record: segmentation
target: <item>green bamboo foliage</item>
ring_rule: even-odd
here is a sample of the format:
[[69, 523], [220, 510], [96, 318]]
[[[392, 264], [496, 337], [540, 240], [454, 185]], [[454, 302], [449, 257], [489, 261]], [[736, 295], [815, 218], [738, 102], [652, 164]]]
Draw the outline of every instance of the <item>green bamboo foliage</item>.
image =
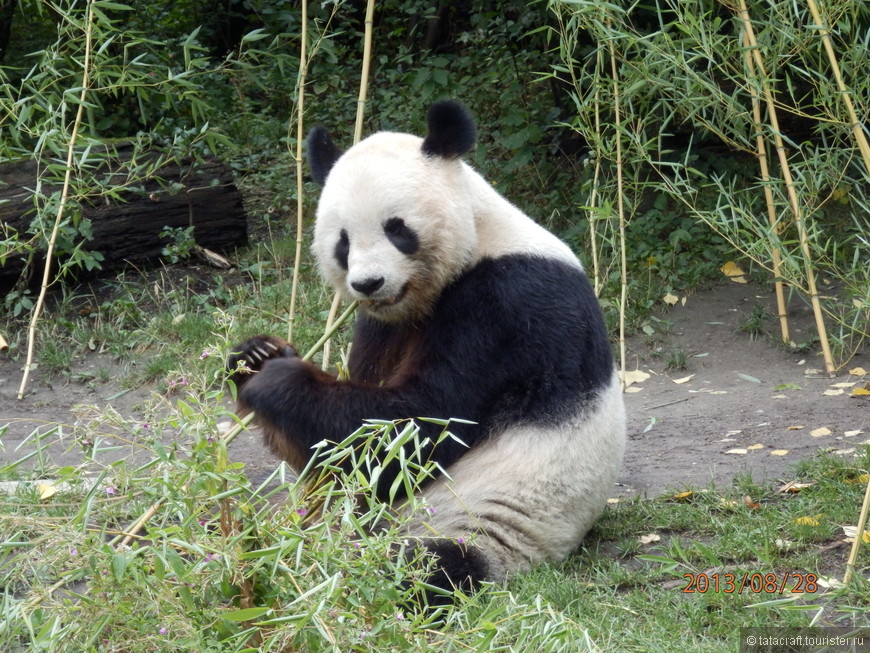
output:
[[[550, 2], [560, 36], [561, 62], [552, 73], [572, 85], [576, 111], [572, 127], [586, 140], [601, 171], [594, 173], [580, 205], [597, 216], [590, 224], [596, 282], [613, 281], [621, 256], [616, 207], [621, 199], [630, 244], [640, 208], [651, 204], [684, 212], [714, 231], [779, 286], [783, 340], [795, 348], [787, 329], [785, 299], [804, 300], [815, 308], [818, 345], [829, 374], [842, 367], [867, 337], [870, 320], [870, 242], [866, 237], [870, 199], [870, 174], [863, 164], [860, 117], [863, 99], [870, 96], [870, 59], [864, 34], [870, 21], [870, 6], [845, 0], [825, 2], [823, 26], [804, 5], [779, 0], [752, 7], [751, 23], [744, 22], [728, 5], [694, 1], [660, 0], [654, 7], [590, 2]], [[750, 175], [740, 156], [759, 157], [760, 136], [770, 147], [766, 172]], [[616, 53], [618, 88], [614, 88], [599, 59], [611, 50]], [[819, 288], [817, 279], [836, 280], [838, 293]], [[742, 38], [751, 25], [756, 41], [747, 48]], [[601, 292], [605, 306], [615, 293], [613, 288]], [[622, 116], [617, 129], [615, 112], [617, 92]], [[850, 112], [845, 98], [853, 98], [857, 107]], [[616, 165], [617, 141], [621, 144], [621, 163]], [[640, 263], [628, 251], [629, 267]], [[845, 73], [831, 75], [835, 65]]]
[[805, 217], [803, 213], [800, 200], [786, 152], [778, 117], [778, 113], [767, 78], [764, 62], [757, 43], [745, 0], [740, 0], [740, 16], [746, 35], [746, 42], [752, 54], [756, 70], [760, 76], [762, 93], [766, 102], [770, 129], [779, 161], [782, 178], [787, 193], [789, 208], [799, 236], [799, 243], [807, 286], [807, 293], [810, 299], [822, 348], [825, 368], [829, 375], [833, 376], [836, 370], [831, 353], [817, 286], [815, 267], [810, 249]]
[[[754, 84], [749, 84], [752, 106], [752, 118], [757, 142], [756, 156], [759, 165], [760, 177], [769, 223], [773, 234], [779, 235], [779, 226], [777, 222], [777, 210], [771, 186], [766, 141], [763, 131], [763, 126], [761, 112], [761, 97]], [[782, 262], [781, 250], [777, 244], [773, 243], [771, 247], [771, 259], [777, 305], [777, 313], [780, 323], [782, 342], [787, 344], [791, 341], [788, 320], [784, 284], [780, 277]], [[744, 42], [745, 48], [744, 57], [748, 79], [755, 79], [755, 65], [748, 40], [748, 35], [744, 33]]]
[[287, 340], [293, 343], [293, 327], [295, 318], [296, 304], [302, 257], [304, 218], [304, 193], [303, 160], [302, 151], [304, 136], [304, 111], [305, 85], [308, 66], [308, 16], [307, 11], [308, 5], [307, 0], [302, 0], [301, 7], [301, 17], [302, 27], [300, 37], [299, 73], [297, 89], [296, 149], [295, 160], [297, 198], [296, 211], [296, 245], [288, 320]]
[[[82, 66], [81, 86], [77, 108], [66, 147], [66, 168], [55, 219], [47, 244], [46, 258], [49, 263], [52, 259], [60, 228], [69, 200], [78, 133], [82, 125], [85, 105], [91, 81], [91, 59], [93, 51], [93, 39], [94, 7], [92, 1], [87, 5], [83, 30], [85, 39]], [[18, 400], [23, 398], [33, 361], [37, 324], [51, 280], [51, 266], [47, 264], [44, 270], [38, 300], [32, 312], [28, 334], [27, 357], [21, 382], [18, 393]]]
[[[812, 29], [818, 29], [824, 45], [825, 51], [837, 84], [849, 121], [855, 141], [861, 154], [865, 170], [870, 178], [870, 145], [867, 140], [864, 126], [857, 116], [850, 92], [844, 80], [833, 45], [830, 32], [827, 28], [819, 10], [818, 6], [814, 0], [806, 0], [813, 18]], [[856, 562], [861, 545], [864, 539], [865, 528], [870, 510], [870, 479], [868, 479], [863, 502], [856, 528], [856, 533], [846, 566], [846, 571], [844, 575], [844, 583], [848, 585], [854, 575]]]

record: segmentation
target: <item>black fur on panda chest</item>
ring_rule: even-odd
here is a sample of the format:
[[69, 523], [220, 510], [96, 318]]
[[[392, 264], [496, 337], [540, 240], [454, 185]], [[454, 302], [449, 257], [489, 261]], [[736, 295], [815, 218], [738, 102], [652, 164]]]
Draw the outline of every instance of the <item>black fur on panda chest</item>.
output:
[[470, 445], [507, 425], [522, 423], [556, 423], [594, 399], [595, 392], [609, 384], [613, 366], [612, 356], [597, 301], [585, 275], [577, 267], [552, 260], [516, 255], [481, 261], [444, 290], [430, 317], [415, 324], [385, 323], [364, 313], [358, 318], [349, 366], [353, 379], [397, 389], [406, 396], [408, 417], [455, 417], [478, 422], [476, 427], [457, 427], [453, 430]]

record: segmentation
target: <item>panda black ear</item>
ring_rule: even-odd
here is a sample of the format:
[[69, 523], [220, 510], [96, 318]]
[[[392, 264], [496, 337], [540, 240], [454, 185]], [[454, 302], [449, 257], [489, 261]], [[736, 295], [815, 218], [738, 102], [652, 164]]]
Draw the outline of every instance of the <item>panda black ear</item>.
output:
[[463, 104], [454, 100], [444, 100], [434, 104], [428, 109], [427, 120], [429, 132], [422, 145], [422, 152], [429, 156], [438, 156], [450, 159], [458, 158], [471, 150], [476, 140], [476, 128], [471, 114]]
[[307, 156], [312, 176], [315, 182], [320, 185], [324, 184], [327, 176], [334, 164], [343, 152], [333, 143], [327, 130], [320, 125], [310, 130], [307, 139]]

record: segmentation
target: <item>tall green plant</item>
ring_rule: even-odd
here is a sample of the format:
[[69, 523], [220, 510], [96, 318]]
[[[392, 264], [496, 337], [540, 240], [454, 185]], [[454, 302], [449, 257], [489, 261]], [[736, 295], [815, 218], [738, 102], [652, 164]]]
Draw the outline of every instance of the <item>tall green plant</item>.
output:
[[[624, 188], [634, 212], [628, 222], [628, 243], [637, 243], [645, 197], [661, 195], [670, 206], [712, 231], [764, 269], [770, 270], [776, 249], [784, 258], [777, 277], [809, 297], [815, 295], [805, 260], [811, 260], [821, 276], [835, 279], [842, 292], [820, 297], [822, 310], [839, 325], [830, 338], [838, 365], [842, 365], [868, 335], [870, 291], [866, 261], [870, 259], [870, 245], [866, 237], [870, 177], [860, 164], [858, 146], [851, 137], [852, 121], [828, 72], [828, 63], [806, 6], [781, 0], [753, 8], [753, 23], [764, 62], [771, 62], [764, 81], [771, 86], [781, 126], [776, 135], [766, 126], [765, 137], [782, 136], [785, 159], [770, 170], [770, 180], [760, 181], [756, 166], [744, 166], [745, 156], [756, 153], [756, 122], [752, 115], [754, 83], [745, 73], [741, 22], [728, 6], [694, 1], [659, 0], [654, 6], [604, 4], [593, 2], [550, 2], [550, 8], [557, 15], [562, 61], [553, 73], [571, 83], [576, 110], [573, 126], [606, 164], [595, 188], [598, 207], [616, 204], [614, 138], [624, 139], [623, 173], [635, 183]], [[870, 23], [870, 7], [845, 0], [834, 0], [825, 6], [831, 37], [840, 47], [841, 65], [854, 98], [870, 98], [870, 45], [861, 35]], [[599, 115], [602, 107], [614, 106], [597, 54], [612, 43], [619, 59], [619, 93], [625, 113], [622, 130], [615, 131], [612, 112]], [[802, 245], [793, 218], [794, 196], [799, 197], [806, 238]], [[766, 220], [765, 188], [772, 193], [775, 218], [772, 224]], [[605, 237], [604, 260], [617, 256]], [[790, 170], [794, 194], [790, 199], [786, 177]]]
[[[227, 141], [207, 126], [207, 107], [198, 78], [207, 63], [197, 56], [198, 47], [193, 34], [180, 47], [182, 56], [171, 65], [156, 43], [124, 29], [124, 18], [133, 8], [110, 1], [70, 2], [55, 7], [44, 0], [26, 0], [19, 5], [19, 12], [54, 12], [57, 17], [55, 42], [33, 54], [31, 68], [0, 67], [0, 161], [31, 160], [37, 162], [37, 177], [25, 189], [32, 203], [30, 229], [19, 233], [3, 225], [0, 264], [13, 257], [33, 263], [55, 232], [56, 252], [63, 256], [55, 279], [75, 267], [98, 268], [103, 257], [87, 248], [91, 226], [78, 207], [108, 200], [119, 201], [123, 193], [136, 190], [140, 183], [172, 157], [219, 150]], [[109, 117], [118, 111], [137, 114], [144, 125], [154, 119], [158, 106], [163, 117], [171, 114], [173, 107], [183, 106], [190, 119], [186, 126], [179, 122], [158, 139], [132, 129], [126, 140], [132, 151], [126, 164], [118, 163], [118, 140], [103, 133], [112, 126]], [[115, 161], [109, 176], [102, 163]]]

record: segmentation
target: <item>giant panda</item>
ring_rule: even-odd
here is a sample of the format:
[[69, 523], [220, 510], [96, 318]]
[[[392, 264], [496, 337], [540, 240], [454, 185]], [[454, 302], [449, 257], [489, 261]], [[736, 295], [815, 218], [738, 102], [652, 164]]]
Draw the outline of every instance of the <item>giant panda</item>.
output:
[[[451, 423], [451, 432], [461, 440], [445, 439], [428, 454], [446, 472], [420, 488], [429, 510], [409, 529], [438, 559], [430, 583], [446, 588], [474, 589], [482, 581], [501, 581], [544, 561], [559, 561], [573, 551], [603, 510], [621, 466], [625, 443], [625, 419], [622, 395], [600, 307], [581, 265], [568, 246], [513, 206], [460, 158], [475, 145], [476, 126], [464, 105], [446, 99], [429, 107], [427, 137], [387, 132], [376, 133], [343, 153], [321, 126], [312, 130], [306, 142], [313, 179], [323, 186], [317, 210], [312, 249], [323, 276], [346, 298], [360, 301], [348, 363], [350, 380], [339, 380], [298, 357], [292, 345], [274, 336], [256, 336], [237, 346], [227, 362], [242, 411], [255, 411], [270, 450], [301, 470], [321, 440], [342, 441], [369, 419], [397, 420], [422, 417], [459, 418], [473, 423]], [[377, 484], [384, 499], [397, 471], [386, 469]], [[421, 434], [435, 439], [442, 427], [420, 421]]]

